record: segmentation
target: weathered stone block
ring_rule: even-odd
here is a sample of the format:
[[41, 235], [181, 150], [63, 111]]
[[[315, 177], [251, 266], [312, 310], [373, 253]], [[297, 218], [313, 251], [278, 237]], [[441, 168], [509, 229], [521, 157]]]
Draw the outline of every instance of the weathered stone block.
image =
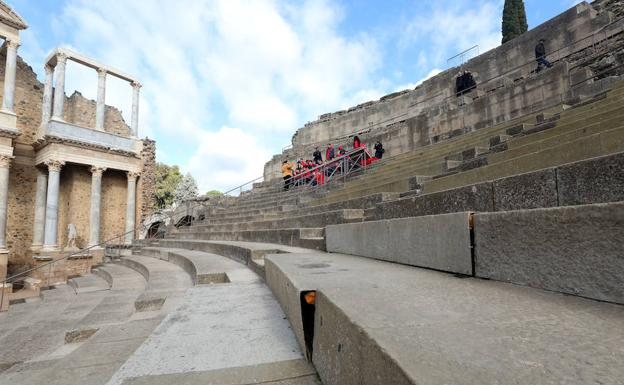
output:
[[469, 216], [467, 212], [449, 214], [366, 222], [354, 224], [333, 225], [326, 227], [326, 236], [327, 250], [331, 252], [342, 253], [378, 259], [468, 275], [472, 274], [472, 263], [470, 241]]
[[600, 203], [620, 201], [624, 200], [624, 153], [620, 153], [613, 155], [597, 158], [558, 167], [557, 176], [559, 203], [562, 206], [595, 203]]
[[611, 203], [568, 207], [475, 214], [475, 274], [480, 277], [503, 281], [618, 303], [624, 303], [624, 254], [624, 203]]
[[492, 184], [487, 182], [429, 194], [425, 194], [378, 204], [376, 210], [376, 219], [386, 219], [441, 214], [465, 211], [484, 211], [488, 212], [494, 210], [492, 191]]
[[493, 181], [494, 211], [502, 211], [537, 208], [553, 207], [558, 205], [557, 196], [557, 186], [556, 173], [555, 169], [548, 169], [530, 173], [518, 175]]

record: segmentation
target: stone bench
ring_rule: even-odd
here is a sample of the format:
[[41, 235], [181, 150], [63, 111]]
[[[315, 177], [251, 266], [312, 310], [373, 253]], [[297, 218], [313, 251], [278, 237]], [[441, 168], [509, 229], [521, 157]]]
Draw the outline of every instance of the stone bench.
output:
[[[302, 349], [310, 351], [312, 361], [323, 383], [328, 385], [369, 383], [390, 384], [563, 383], [569, 384], [616, 383], [624, 376], [624, 367], [620, 364], [624, 359], [622, 330], [624, 317], [621, 306], [514, 285], [471, 278], [459, 278], [450, 274], [340, 254], [309, 253], [285, 255], [276, 254], [266, 257], [267, 283], [284, 309]], [[302, 293], [316, 289], [314, 317], [302, 318]]]
[[134, 301], [136, 311], [144, 311], [159, 310], [165, 302], [169, 296], [180, 296], [184, 290], [193, 285], [191, 277], [182, 269], [177, 265], [164, 261], [153, 258], [137, 255], [120, 258], [116, 263], [120, 264], [133, 269], [143, 275], [148, 284], [145, 291]]

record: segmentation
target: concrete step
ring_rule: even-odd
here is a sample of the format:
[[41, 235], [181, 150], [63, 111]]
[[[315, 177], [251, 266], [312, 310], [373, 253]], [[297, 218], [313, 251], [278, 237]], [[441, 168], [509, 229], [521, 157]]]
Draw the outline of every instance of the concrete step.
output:
[[164, 304], [169, 297], [180, 297], [186, 289], [192, 285], [191, 277], [182, 269], [177, 265], [156, 259], [139, 255], [132, 255], [134, 256], [124, 257], [115, 262], [132, 269], [143, 275], [147, 283], [145, 291], [134, 301], [136, 312], [159, 310]]
[[[271, 255], [266, 260], [267, 283], [281, 304], [290, 322], [301, 347], [311, 349], [312, 361], [324, 385], [359, 383], [399, 384], [564, 383], [568, 384], [617, 383], [623, 377], [624, 337], [620, 331], [624, 325], [624, 306], [612, 304], [499, 282], [470, 278], [460, 278], [450, 274], [348, 255], [315, 253], [317, 254]], [[302, 318], [302, 292], [316, 291], [314, 317]]]

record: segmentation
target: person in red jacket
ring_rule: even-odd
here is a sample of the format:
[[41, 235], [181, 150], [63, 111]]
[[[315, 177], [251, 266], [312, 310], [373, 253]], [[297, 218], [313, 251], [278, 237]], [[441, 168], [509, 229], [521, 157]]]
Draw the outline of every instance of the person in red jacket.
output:
[[356, 135], [354, 138], [353, 144], [353, 148], [356, 149], [361, 147], [361, 143], [360, 138]]

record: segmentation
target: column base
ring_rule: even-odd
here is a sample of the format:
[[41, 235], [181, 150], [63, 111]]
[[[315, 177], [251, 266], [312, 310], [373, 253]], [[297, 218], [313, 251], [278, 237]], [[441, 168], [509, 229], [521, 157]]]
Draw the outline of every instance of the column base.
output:
[[42, 251], [43, 246], [42, 244], [38, 244], [38, 245], [33, 244], [32, 246], [31, 244], [30, 250], [35, 253]]
[[6, 278], [8, 261], [8, 250], [4, 249], [0, 249], [0, 280], [4, 280]]
[[43, 252], [57, 252], [61, 251], [59, 246], [57, 245], [44, 245], [41, 249], [40, 251]]

